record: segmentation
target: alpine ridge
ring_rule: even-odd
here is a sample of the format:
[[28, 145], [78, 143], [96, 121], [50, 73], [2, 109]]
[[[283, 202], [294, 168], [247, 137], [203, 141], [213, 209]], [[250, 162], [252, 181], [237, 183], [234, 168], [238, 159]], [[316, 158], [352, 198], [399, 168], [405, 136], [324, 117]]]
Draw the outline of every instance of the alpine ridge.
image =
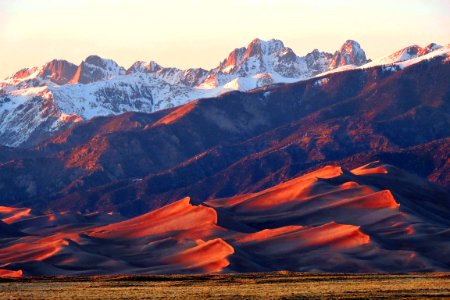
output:
[[88, 57], [77, 66], [65, 60], [54, 60], [42, 66], [22, 69], [0, 83], [0, 145], [15, 147], [30, 147], [79, 122], [99, 116], [116, 115], [131, 111], [148, 113], [181, 105], [195, 99], [217, 96], [233, 90], [246, 91], [278, 83], [290, 83], [332, 72], [383, 65], [403, 64], [438, 53], [448, 56], [448, 46], [443, 47], [433, 44], [423, 48], [412, 46], [381, 59], [368, 62], [364, 51], [357, 42], [348, 39], [335, 54], [320, 51], [316, 49], [304, 56], [297, 56], [292, 49], [285, 46], [282, 41], [273, 39], [268, 41], [255, 39], [246, 47], [234, 49], [217, 67], [210, 70], [195, 68], [184, 70], [163, 67], [153, 61], [147, 63], [140, 61], [125, 69], [113, 61], [94, 55]]

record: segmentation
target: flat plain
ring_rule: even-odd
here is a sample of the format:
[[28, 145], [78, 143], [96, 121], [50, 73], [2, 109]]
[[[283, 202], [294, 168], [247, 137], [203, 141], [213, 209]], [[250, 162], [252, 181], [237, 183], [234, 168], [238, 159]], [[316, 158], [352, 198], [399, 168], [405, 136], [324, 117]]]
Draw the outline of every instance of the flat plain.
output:
[[450, 299], [450, 273], [390, 274], [323, 274], [279, 272], [275, 273], [261, 273], [218, 275], [160, 275], [79, 277], [43, 277], [11, 279], [2, 278], [0, 282], [0, 299], [159, 299], [302, 299]]

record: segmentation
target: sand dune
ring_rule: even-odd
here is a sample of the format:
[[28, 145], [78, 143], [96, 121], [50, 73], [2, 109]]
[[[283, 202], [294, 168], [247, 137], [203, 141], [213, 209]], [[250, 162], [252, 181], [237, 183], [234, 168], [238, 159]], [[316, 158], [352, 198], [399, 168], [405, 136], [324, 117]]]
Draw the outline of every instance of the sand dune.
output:
[[31, 209], [25, 208], [14, 208], [2, 206], [0, 206], [0, 216], [2, 221], [8, 224], [10, 224], [27, 217], [30, 215]]
[[212, 230], [217, 222], [217, 214], [213, 209], [202, 206], [194, 206], [190, 204], [190, 198], [184, 198], [184, 199], [166, 206], [163, 208], [129, 220], [97, 228], [90, 236], [102, 238], [117, 238], [126, 239], [143, 237], [151, 235], [161, 235], [169, 233], [176, 234], [181, 231], [203, 229], [207, 228]]
[[8, 277], [13, 278], [18, 277], [22, 277], [23, 273], [21, 270], [15, 271], [0, 269], [0, 277]]
[[167, 264], [173, 264], [177, 265], [177, 268], [184, 270], [196, 271], [196, 270], [209, 273], [214, 272], [219, 272], [229, 265], [228, 256], [234, 253], [234, 248], [221, 239], [216, 239], [205, 242], [201, 240], [197, 241], [198, 245], [192, 248], [176, 254], [166, 259]]
[[[12, 277], [34, 275], [158, 274], [179, 273], [209, 273], [282, 270], [302, 271], [367, 272], [450, 270], [450, 226], [445, 220], [450, 214], [448, 199], [431, 200], [419, 192], [410, 193], [418, 187], [433, 194], [434, 185], [390, 166], [376, 162], [349, 171], [336, 167], [327, 167], [256, 193], [246, 194], [224, 199], [217, 199], [195, 206], [186, 198], [151, 212], [126, 220], [117, 214], [99, 213], [84, 214], [70, 213], [47, 213], [43, 215], [26, 208], [0, 207], [0, 230], [0, 277]], [[418, 206], [421, 200], [424, 205]]]

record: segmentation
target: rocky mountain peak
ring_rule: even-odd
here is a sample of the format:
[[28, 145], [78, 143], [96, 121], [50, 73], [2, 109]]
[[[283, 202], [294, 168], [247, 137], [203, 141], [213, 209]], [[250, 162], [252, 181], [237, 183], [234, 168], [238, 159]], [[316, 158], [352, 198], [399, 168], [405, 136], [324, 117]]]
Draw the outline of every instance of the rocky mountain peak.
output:
[[359, 43], [353, 40], [347, 40], [342, 46], [339, 51], [336, 51], [330, 64], [329, 69], [334, 69], [346, 65], [352, 65], [359, 66], [368, 62], [366, 55], [364, 51], [361, 47]]
[[419, 57], [425, 55], [438, 49], [442, 48], [443, 47], [434, 43], [432, 43], [422, 48], [418, 45], [415, 44], [404, 48], [395, 52], [394, 53], [380, 59], [379, 60], [380, 62], [387, 63], [391, 63], [400, 62]]
[[100, 56], [96, 55], [90, 55], [83, 61], [86, 63], [97, 66], [98, 67], [104, 68], [106, 67], [106, 63]]
[[244, 59], [251, 57], [266, 55], [270, 55], [275, 53], [278, 52], [284, 48], [284, 45], [282, 41], [274, 39], [268, 40], [270, 41], [265, 41], [258, 38], [256, 39], [255, 39], [247, 46], [245, 56], [244, 54]]
[[423, 55], [424, 55], [439, 49], [443, 47], [442, 46], [435, 43], [431, 43], [420, 50], [420, 56]]
[[89, 64], [110, 72], [117, 73], [117, 74], [124, 73], [124, 68], [118, 65], [114, 60], [101, 58], [100, 56], [96, 55], [89, 55], [84, 61], [85, 64]]
[[14, 79], [18, 80], [23, 79], [29, 77], [32, 73], [36, 71], [36, 68], [23, 68], [15, 73], [11, 76], [10, 76], [5, 79]]
[[129, 68], [127, 69], [126, 73], [129, 74], [138, 72], [139, 73], [155, 73], [162, 69], [163, 67], [154, 61], [147, 62], [143, 61], [137, 61]]
[[154, 61], [150, 61], [147, 66], [147, 68], [148, 72], [153, 73], [158, 71], [162, 69], [163, 67], [156, 62]]
[[48, 78], [53, 82], [57, 84], [66, 84], [72, 79], [75, 74], [78, 66], [65, 60], [54, 59], [43, 66], [39, 74], [40, 77], [44, 79]]
[[90, 55], [79, 65], [74, 75], [69, 83], [73, 84], [77, 84], [79, 83], [84, 84], [91, 83], [103, 80], [108, 80], [113, 78], [119, 75], [124, 75], [126, 72], [124, 68], [118, 65], [115, 61], [108, 59], [101, 58], [100, 56], [94, 55]]
[[428, 49], [432, 51], [442, 48], [442, 46], [438, 44], [434, 43], [431, 43], [424, 48], [427, 49]]
[[224, 60], [221, 64], [220, 68], [223, 72], [227, 73], [233, 70], [234, 67], [240, 64], [241, 64], [242, 60], [247, 49], [244, 47], [240, 48], [237, 48], [230, 53], [227, 59]]

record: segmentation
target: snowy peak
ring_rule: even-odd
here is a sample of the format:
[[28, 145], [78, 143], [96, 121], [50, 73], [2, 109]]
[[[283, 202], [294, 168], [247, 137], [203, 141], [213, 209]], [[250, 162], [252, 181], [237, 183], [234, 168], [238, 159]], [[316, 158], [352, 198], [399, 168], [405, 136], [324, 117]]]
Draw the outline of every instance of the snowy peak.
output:
[[347, 65], [352, 65], [359, 66], [367, 63], [366, 55], [364, 51], [361, 47], [359, 43], [353, 40], [347, 40], [342, 46], [339, 51], [336, 51], [330, 64], [329, 69], [333, 69]]
[[193, 87], [197, 85], [204, 80], [207, 71], [202, 69], [193, 69], [183, 70], [176, 68], [164, 68], [157, 69], [159, 68], [150, 67], [147, 73], [153, 74], [157, 77], [171, 84], [175, 85], [179, 84], [187, 86]]
[[424, 47], [423, 48], [417, 45], [412, 45], [404, 48], [393, 53], [377, 59], [370, 63], [365, 66], [385, 65], [398, 63], [414, 59], [426, 55], [435, 51], [444, 48], [439, 45], [434, 43], [430, 43], [430, 44]]
[[112, 60], [102, 58], [95, 55], [90, 55], [78, 66], [65, 60], [61, 60], [55, 59], [39, 67], [25, 68], [17, 72], [12, 76], [8, 77], [2, 85], [5, 86], [6, 84], [15, 86], [18, 88], [25, 88], [43, 86], [49, 86], [71, 84], [84, 84], [91, 83], [103, 80], [108, 80], [120, 75], [125, 75], [125, 69]]
[[219, 69], [224, 73], [230, 73], [234, 71], [235, 71], [236, 67], [241, 64], [247, 49], [244, 47], [240, 48], [237, 48], [230, 53], [227, 59], [226, 59], [220, 64]]
[[[254, 39], [247, 47], [237, 48], [230, 53], [227, 58], [220, 63], [218, 67], [208, 72], [206, 79], [201, 86], [208, 88], [215, 88], [219, 86], [236, 86], [236, 79], [242, 77], [253, 78], [255, 82], [252, 86], [254, 87], [261, 86], [260, 78], [264, 78], [264, 82], [270, 84], [276, 81], [272, 77], [278, 79], [283, 77], [298, 78], [298, 71], [301, 67], [298, 62], [299, 57], [289, 48], [285, 47], [282, 41], [274, 39], [267, 41], [259, 39]], [[244, 81], [249, 82], [249, 80]]]
[[[259, 73], [263, 73], [271, 70], [276, 62], [276, 57], [281, 57], [285, 54], [289, 52], [294, 52], [290, 49], [285, 47], [282, 41], [274, 39], [267, 41], [262, 40], [257, 38], [252, 41], [245, 49], [245, 51], [241, 59], [241, 55], [238, 56], [237, 66], [241, 65], [241, 73], [245, 73], [249, 72], [253, 75]], [[235, 49], [238, 50], [238, 54], [242, 54], [242, 49]], [[297, 57], [294, 53], [294, 59]]]
[[279, 52], [283, 49], [285, 48], [283, 42], [279, 40], [273, 39], [266, 41], [257, 38], [252, 41], [248, 46], [244, 55], [244, 60], [249, 58], [252, 57], [261, 57], [265, 55], [271, 55]]
[[324, 70], [328, 70], [330, 62], [333, 58], [333, 54], [325, 52], [322, 52], [315, 48], [312, 52], [308, 53], [305, 57], [306, 64], [309, 70], [311, 70], [311, 73], [315, 75], [320, 73], [324, 71]]
[[[227, 59], [224, 60], [215, 70], [224, 74], [231, 74], [238, 73], [241, 75], [254, 75], [258, 73], [262, 73], [268, 71], [274, 63], [274, 58], [281, 56], [289, 52], [294, 53], [291, 49], [285, 47], [282, 41], [273, 39], [268, 41], [266, 41], [256, 38], [247, 47], [237, 48], [230, 53]], [[297, 57], [293, 54], [295, 59]]]
[[18, 88], [24, 88], [51, 85], [56, 85], [67, 84], [72, 78], [77, 70], [77, 66], [65, 60], [55, 59], [39, 67], [25, 68], [6, 78], [4, 82], [0, 83], [0, 87], [12, 86]]
[[18, 71], [14, 74], [13, 75], [6, 78], [6, 80], [12, 81], [16, 80], [17, 81], [24, 80], [32, 76], [38, 69], [37, 67], [34, 67], [30, 68], [24, 68]]
[[201, 68], [192, 68], [182, 72], [181, 80], [179, 82], [187, 86], [189, 86], [193, 87], [198, 85], [202, 83], [205, 79], [208, 72], [208, 71]]
[[150, 61], [149, 63], [138, 61], [131, 66], [126, 72], [127, 74], [140, 73], [144, 73], [152, 75], [156, 78], [161, 79], [172, 85], [181, 85], [185, 86], [192, 87], [196, 86], [203, 82], [206, 77], [207, 71], [203, 69], [199, 68], [191, 68], [186, 70], [182, 70], [177, 68], [170, 68], [163, 67], [154, 61]]
[[439, 45], [435, 43], [430, 43], [430, 44], [423, 48], [422, 49], [423, 54], [421, 55], [424, 55], [436, 50], [437, 50], [443, 47], [444, 46]]
[[392, 62], [400, 62], [417, 57], [423, 55], [422, 53], [426, 52], [427, 50], [421, 48], [420, 46], [416, 45], [412, 45], [398, 51], [389, 56], [392, 58]]
[[91, 55], [86, 58], [78, 67], [74, 75], [69, 83], [74, 84], [79, 84], [77, 83], [86, 84], [104, 80], [108, 80], [116, 77], [125, 74], [125, 69], [119, 66], [115, 61], [108, 59], [104, 59], [96, 55]]
[[157, 62], [151, 61], [149, 63], [142, 61], [136, 61], [128, 70], [127, 68], [126, 74], [139, 73], [155, 73], [163, 68], [164, 67], [160, 66]]
[[[253, 88], [268, 84], [283, 82], [291, 82], [306, 79], [328, 70], [332, 58], [332, 54], [315, 50], [304, 57], [300, 57], [290, 48], [285, 46], [283, 42], [279, 40], [273, 39], [266, 41], [259, 39], [254, 39], [247, 47], [237, 48], [230, 53], [227, 59], [221, 62], [218, 67], [209, 72], [206, 79], [202, 85], [205, 88], [215, 88], [221, 86], [236, 86], [235, 82], [247, 82], [245, 86]], [[244, 80], [236, 80], [240, 78], [247, 78]], [[252, 80], [255, 83], [249, 85]], [[244, 85], [239, 84], [240, 88]]]
[[40, 71], [39, 76], [44, 79], [48, 79], [53, 82], [57, 84], [66, 84], [72, 79], [76, 72], [77, 66], [65, 60], [57, 60], [55, 59], [45, 64]]
[[118, 65], [115, 61], [108, 59], [104, 59], [96, 55], [92, 55], [87, 57], [84, 61], [87, 64], [89, 64], [100, 68], [104, 70], [107, 70], [111, 72], [120, 72], [123, 68]]
[[394, 62], [399, 62], [414, 58], [416, 58], [425, 55], [434, 51], [443, 47], [434, 43], [432, 43], [422, 48], [423, 47], [417, 45], [413, 45], [400, 50], [394, 53], [391, 57], [398, 59]]

